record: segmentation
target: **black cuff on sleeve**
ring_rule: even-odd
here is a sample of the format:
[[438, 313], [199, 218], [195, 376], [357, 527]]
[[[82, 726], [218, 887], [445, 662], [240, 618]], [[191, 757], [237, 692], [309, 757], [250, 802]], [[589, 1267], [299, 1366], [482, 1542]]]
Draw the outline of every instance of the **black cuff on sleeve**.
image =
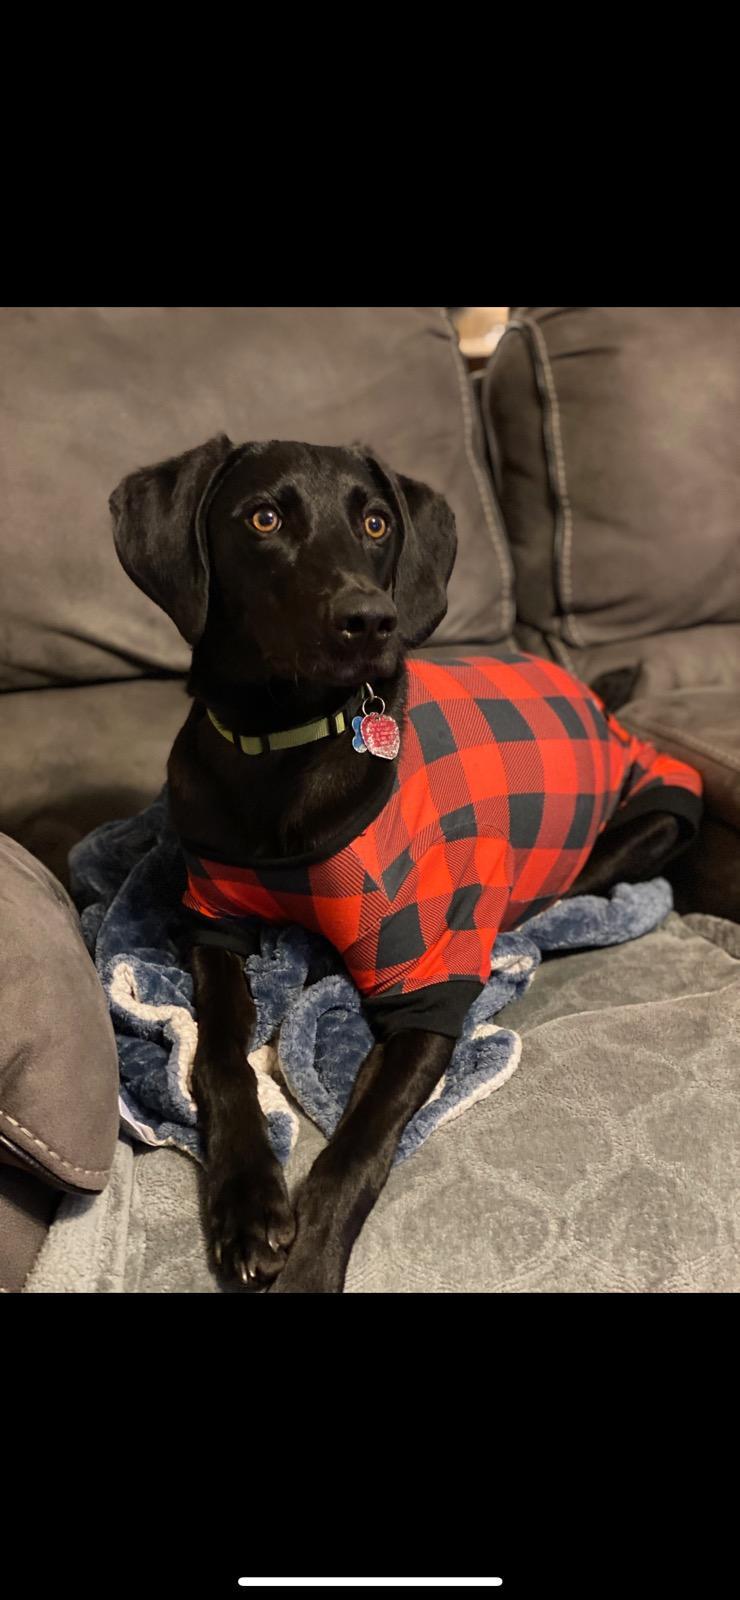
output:
[[421, 1029], [455, 1039], [460, 1038], [467, 1013], [484, 986], [479, 980], [451, 979], [417, 991], [405, 994], [393, 994], [363, 1001], [363, 1009], [376, 1039], [383, 1042], [398, 1032], [411, 1029]]
[[184, 922], [186, 937], [191, 948], [198, 945], [210, 945], [229, 950], [246, 958], [259, 950], [259, 924], [240, 921], [232, 922], [228, 919], [207, 919], [188, 908], [183, 908]]
[[616, 827], [631, 820], [635, 817], [653, 812], [667, 812], [676, 816], [680, 824], [683, 841], [687, 844], [698, 832], [704, 808], [703, 798], [680, 786], [669, 786], [661, 781], [646, 787], [618, 808], [611, 820], [610, 826]]

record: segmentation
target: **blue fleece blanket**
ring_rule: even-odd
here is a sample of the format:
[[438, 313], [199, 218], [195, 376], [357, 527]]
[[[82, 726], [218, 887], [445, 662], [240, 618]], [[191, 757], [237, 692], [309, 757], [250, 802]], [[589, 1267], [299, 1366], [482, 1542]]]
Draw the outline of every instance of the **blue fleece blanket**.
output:
[[[131, 819], [103, 824], [70, 851], [71, 890], [81, 915], [84, 936], [108, 997], [120, 1062], [120, 1111], [125, 1132], [149, 1145], [175, 1145], [199, 1160], [203, 1154], [190, 1082], [197, 1034], [180, 897], [186, 880], [183, 859], [169, 820], [166, 787], [148, 810]], [[358, 994], [332, 947], [318, 936], [295, 927], [261, 927], [259, 952], [245, 962], [256, 1006], [257, 1028], [250, 1055], [274, 1150], [286, 1162], [299, 1130], [290, 1096], [328, 1137], [334, 1131], [372, 1038]], [[494, 1016], [527, 990], [544, 953], [618, 944], [652, 931], [673, 907], [669, 884], [658, 879], [638, 886], [618, 885], [607, 898], [588, 896], [561, 901], [495, 941], [490, 979], [471, 1008], [445, 1077], [405, 1131], [395, 1160], [410, 1156], [432, 1132], [505, 1083], [518, 1066], [522, 1044], [515, 1031], [495, 1025]], [[274, 1077], [278, 1066], [287, 1095]]]

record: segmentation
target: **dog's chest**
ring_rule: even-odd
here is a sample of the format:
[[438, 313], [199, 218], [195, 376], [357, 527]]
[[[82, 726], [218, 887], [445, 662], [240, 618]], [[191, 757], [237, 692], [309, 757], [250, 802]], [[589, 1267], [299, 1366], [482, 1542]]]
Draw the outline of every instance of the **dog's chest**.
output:
[[338, 743], [320, 752], [271, 754], [265, 762], [247, 757], [234, 761], [231, 748], [204, 756], [198, 742], [197, 726], [192, 722], [183, 729], [174, 745], [168, 769], [171, 813], [174, 827], [183, 840], [197, 840], [206, 850], [222, 860], [274, 860], [319, 853], [325, 841], [330, 841], [341, 830], [352, 832], [351, 819], [379, 808], [388, 789], [386, 763], [360, 762], [347, 741], [341, 749]]

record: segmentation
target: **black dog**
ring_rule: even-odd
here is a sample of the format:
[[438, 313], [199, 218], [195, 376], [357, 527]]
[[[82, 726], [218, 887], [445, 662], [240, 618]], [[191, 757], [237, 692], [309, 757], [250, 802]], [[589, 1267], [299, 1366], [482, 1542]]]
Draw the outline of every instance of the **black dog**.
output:
[[[354, 696], [368, 680], [398, 723], [404, 721], [405, 651], [426, 639], [443, 616], [456, 543], [453, 516], [444, 500], [424, 485], [391, 473], [369, 451], [282, 443], [235, 448], [223, 434], [194, 451], [126, 478], [111, 498], [117, 552], [132, 580], [170, 615], [194, 651], [188, 685], [193, 702], [168, 764], [171, 813], [178, 833], [222, 861], [319, 858], [383, 806], [390, 762], [356, 757], [350, 733], [272, 749], [267, 736], [337, 715], [346, 727]], [[448, 1065], [455, 1039], [418, 1025], [374, 1045], [359, 1072], [349, 1104], [332, 1139], [316, 1161], [293, 1206], [271, 1148], [252, 1070], [246, 1062], [256, 1010], [244, 976], [245, 943], [195, 943], [191, 958], [199, 1032], [193, 1084], [207, 1147], [206, 1220], [215, 1263], [224, 1280], [283, 1291], [340, 1292], [353, 1243], [386, 1180], [401, 1135], [409, 1119], [424, 1104]], [[657, 811], [602, 833], [571, 892], [603, 892], [619, 880], [638, 881], [655, 873], [681, 846], [677, 816]], [[246, 730], [264, 751], [257, 760], [244, 759], [227, 730]]]

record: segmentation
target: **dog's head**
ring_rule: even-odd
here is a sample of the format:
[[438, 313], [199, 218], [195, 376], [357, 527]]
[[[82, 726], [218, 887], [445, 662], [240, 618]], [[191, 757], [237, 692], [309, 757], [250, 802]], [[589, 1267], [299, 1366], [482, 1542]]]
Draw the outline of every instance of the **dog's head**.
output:
[[121, 563], [134, 582], [170, 615], [189, 645], [217, 651], [222, 672], [253, 681], [270, 677], [306, 678], [334, 686], [393, 676], [404, 648], [426, 640], [446, 612], [446, 589], [456, 550], [454, 515], [443, 498], [423, 484], [394, 473], [366, 448], [320, 447], [281, 441], [236, 447], [222, 434], [196, 449], [126, 477], [110, 497], [115, 543]]

